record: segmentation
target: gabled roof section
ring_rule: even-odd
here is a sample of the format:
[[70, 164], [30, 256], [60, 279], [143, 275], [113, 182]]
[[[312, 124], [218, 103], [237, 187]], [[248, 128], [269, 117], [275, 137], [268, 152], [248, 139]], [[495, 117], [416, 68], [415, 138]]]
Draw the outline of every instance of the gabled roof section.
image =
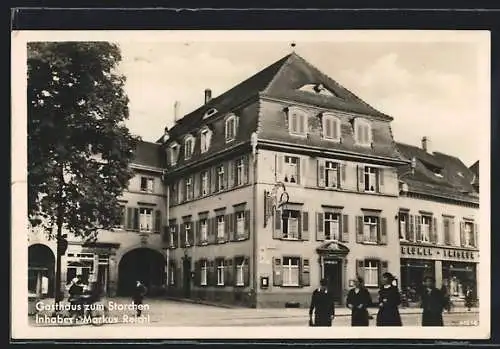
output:
[[131, 163], [137, 165], [159, 168], [164, 168], [165, 164], [165, 157], [161, 147], [158, 143], [154, 143], [145, 141], [139, 141], [136, 146], [134, 153], [134, 157]]
[[[263, 93], [271, 97], [284, 98], [328, 108], [357, 113], [376, 116], [391, 120], [391, 117], [377, 110], [350, 91], [312, 65], [296, 53], [291, 53], [281, 66], [278, 72], [271, 81]], [[317, 85], [330, 92], [330, 94], [320, 93], [314, 94], [307, 91], [300, 91], [306, 85]]]
[[[398, 150], [404, 158], [409, 159], [416, 158], [416, 167], [413, 175], [409, 175], [409, 167], [403, 167], [399, 169], [399, 175], [402, 181], [407, 183], [410, 191], [423, 192], [451, 198], [463, 198], [470, 195], [475, 192], [472, 182], [474, 175], [464, 163], [457, 157], [438, 152], [431, 154], [416, 146], [400, 143], [396, 143]], [[435, 168], [441, 169], [441, 176], [436, 176], [433, 170]]]
[[474, 173], [478, 178], [479, 176], [479, 160], [477, 160], [473, 165], [469, 167], [470, 171]]

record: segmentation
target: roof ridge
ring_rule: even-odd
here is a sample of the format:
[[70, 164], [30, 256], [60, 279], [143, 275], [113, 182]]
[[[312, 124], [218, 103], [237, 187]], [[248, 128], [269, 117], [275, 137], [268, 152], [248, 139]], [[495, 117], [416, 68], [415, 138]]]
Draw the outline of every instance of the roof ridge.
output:
[[266, 84], [265, 88], [261, 91], [258, 92], [261, 92], [266, 93], [271, 85], [272, 85], [275, 80], [276, 82], [277, 77], [282, 74], [285, 66], [289, 64], [291, 59], [294, 54], [297, 55], [295, 54], [297, 53], [293, 52], [283, 57], [279, 60], [272, 64], [271, 65], [271, 66], [278, 63], [278, 62], [283, 61], [283, 62], [276, 73], [274, 75], [272, 79]]

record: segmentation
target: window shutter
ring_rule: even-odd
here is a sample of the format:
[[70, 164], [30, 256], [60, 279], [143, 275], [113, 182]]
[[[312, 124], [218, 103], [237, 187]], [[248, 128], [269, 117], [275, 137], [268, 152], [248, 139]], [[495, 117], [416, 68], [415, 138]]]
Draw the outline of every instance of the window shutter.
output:
[[344, 164], [340, 164], [340, 170], [341, 174], [340, 175], [341, 181], [340, 185], [342, 189], [345, 185], [346, 177], [346, 167], [347, 165], [343, 163]]
[[356, 216], [356, 242], [360, 243], [364, 241], [364, 233], [363, 229], [364, 227], [363, 216]]
[[207, 244], [213, 244], [215, 239], [214, 238], [215, 234], [214, 236], [213, 218], [207, 218]]
[[229, 188], [229, 179], [230, 164], [231, 162], [229, 161], [227, 162], [225, 162], [223, 166], [224, 170], [223, 181], [223, 189], [225, 190]]
[[201, 190], [201, 173], [196, 174], [198, 175], [193, 175], [193, 179], [194, 197], [196, 198], [200, 197], [202, 195]]
[[422, 216], [418, 215], [416, 217], [415, 215], [416, 225], [416, 241], [421, 241], [422, 239], [421, 232], [421, 228]]
[[228, 223], [229, 227], [229, 231], [230, 235], [228, 240], [233, 241], [237, 240], [236, 223], [236, 215], [235, 213], [231, 213], [230, 215], [229, 213], [229, 219]]
[[236, 178], [235, 174], [237, 163], [236, 161], [228, 161], [227, 166], [228, 170], [226, 174], [227, 182], [228, 183], [227, 186], [228, 189], [234, 187], [236, 184]]
[[133, 228], [133, 230], [139, 230], [139, 208], [134, 208]]
[[385, 245], [388, 243], [387, 228], [387, 220], [385, 217], [381, 217], [380, 220], [380, 233], [379, 244]]
[[300, 158], [302, 157], [297, 157], [297, 174], [296, 183], [299, 184], [303, 184], [302, 179], [301, 172], [305, 166], [303, 166], [304, 159]]
[[283, 269], [282, 264], [281, 258], [273, 258], [273, 285], [276, 286], [282, 286], [283, 281], [282, 270]]
[[274, 223], [273, 238], [276, 239], [281, 239], [282, 237], [281, 222], [282, 224], [281, 217], [281, 210], [276, 210], [275, 212]]
[[244, 260], [243, 272], [244, 276], [244, 286], [249, 286], [250, 282], [249, 267], [249, 258], [247, 257], [245, 257]]
[[224, 217], [224, 239], [225, 241], [229, 241], [230, 239], [230, 227], [231, 229], [230, 222], [230, 214], [226, 214]]
[[324, 225], [324, 216], [323, 212], [317, 212], [316, 217], [316, 240], [319, 241], [323, 241], [325, 240]]
[[433, 216], [432, 225], [431, 242], [435, 244], [437, 243], [438, 236], [437, 235], [437, 218]]
[[364, 260], [356, 260], [356, 276], [364, 279], [365, 275], [364, 274]]
[[174, 238], [174, 244], [173, 248], [175, 248], [179, 247], [179, 225], [175, 225]]
[[210, 186], [210, 192], [213, 193], [217, 192], [217, 177], [218, 179], [217, 172], [217, 166], [216, 168], [215, 166], [210, 169], [210, 177], [211, 181]]
[[453, 218], [454, 219], [450, 219], [449, 236], [449, 244], [452, 245], [454, 244], [456, 238], [455, 237], [455, 219]]
[[382, 275], [387, 272], [388, 272], [388, 261], [383, 261], [385, 260], [381, 261], [380, 262], [380, 267], [379, 280], [379, 284], [381, 281]]
[[180, 230], [178, 236], [179, 234], [179, 246], [182, 248], [186, 247], [185, 238], [185, 225], [186, 224], [182, 223], [180, 225]]
[[283, 174], [284, 156], [280, 154], [277, 154], [276, 157], [276, 163], [277, 171], [276, 169], [277, 178], [283, 180], [284, 177]]
[[127, 207], [127, 211], [126, 230], [132, 230], [134, 226], [133, 219], [134, 221], [134, 209], [131, 207]]
[[471, 244], [475, 247], [478, 247], [479, 245], [479, 236], [478, 223], [475, 223], [474, 226], [473, 243]]
[[214, 260], [210, 260], [206, 263], [208, 264], [207, 281], [207, 285], [210, 286], [216, 286], [217, 282], [216, 274], [215, 269], [215, 264]]
[[249, 182], [249, 164], [250, 166], [249, 156], [247, 155], [243, 157], [244, 171], [244, 178], [243, 183], [248, 184]]
[[188, 239], [190, 246], [194, 246], [195, 241], [194, 236], [195, 238], [195, 227], [193, 223], [194, 222], [189, 222], [191, 227], [190, 231], [189, 232]]
[[318, 187], [325, 187], [325, 162], [322, 160], [317, 160], [317, 164], [318, 172], [317, 176], [318, 180]]
[[225, 285], [229, 286], [234, 284], [233, 275], [234, 274], [233, 271], [232, 259], [226, 259], [224, 263], [225, 263], [225, 270], [224, 268], [225, 274]]
[[464, 246], [465, 244], [465, 223], [462, 221], [460, 221], [460, 246]]
[[308, 241], [309, 241], [309, 218], [308, 213], [307, 211], [303, 211], [302, 214], [302, 225], [301, 240]]
[[158, 233], [161, 231], [161, 211], [159, 210], [155, 210], [155, 222], [154, 231]]
[[196, 230], [195, 228], [196, 244], [197, 246], [201, 246], [202, 245], [201, 228], [201, 220], [197, 220], [198, 221], [195, 221]]
[[310, 286], [310, 263], [309, 259], [302, 259], [301, 262], [302, 262], [301, 271], [301, 286]]
[[348, 215], [341, 215], [342, 219], [339, 217], [341, 224], [341, 230], [342, 242], [348, 243], [349, 241], [349, 230], [348, 219]]
[[409, 229], [408, 240], [411, 241], [415, 241], [415, 228], [414, 224], [415, 222], [414, 215], [409, 215]]
[[385, 172], [386, 172], [383, 168], [379, 168], [378, 171], [378, 180], [379, 186], [378, 191], [380, 192], [384, 192], [384, 180]]
[[244, 213], [245, 230], [244, 233], [243, 238], [245, 239], [249, 239], [250, 235], [250, 210], [246, 210]]
[[167, 248], [170, 248], [170, 239], [169, 232], [170, 230], [168, 226], [164, 226], [163, 228], [162, 235], [162, 241]]
[[364, 191], [364, 166], [362, 165], [358, 165], [358, 191]]
[[194, 271], [195, 275], [194, 280], [194, 284], [199, 287], [200, 285], [201, 287], [201, 265], [199, 260], [196, 260], [194, 264]]

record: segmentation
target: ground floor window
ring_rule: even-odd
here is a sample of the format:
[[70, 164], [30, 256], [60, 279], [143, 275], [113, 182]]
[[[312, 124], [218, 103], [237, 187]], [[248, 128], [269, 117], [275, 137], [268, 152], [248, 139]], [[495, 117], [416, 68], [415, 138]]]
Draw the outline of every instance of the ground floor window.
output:
[[443, 285], [451, 297], [456, 298], [464, 298], [468, 288], [472, 293], [473, 297], [477, 297], [476, 282], [476, 266], [474, 263], [452, 262], [443, 262], [443, 268], [442, 272], [443, 278]]
[[299, 286], [299, 268], [300, 258], [296, 257], [283, 257], [283, 286]]
[[238, 258], [236, 261], [236, 286], [243, 286], [245, 281], [244, 277], [245, 259], [243, 258]]
[[411, 259], [401, 259], [401, 289], [405, 294], [409, 302], [419, 302], [421, 293], [423, 290], [423, 280], [425, 276], [435, 276], [435, 261]]
[[379, 274], [379, 261], [375, 260], [366, 260], [364, 266], [364, 278], [365, 286], [371, 287], [375, 287], [379, 285], [379, 282], [378, 278]]

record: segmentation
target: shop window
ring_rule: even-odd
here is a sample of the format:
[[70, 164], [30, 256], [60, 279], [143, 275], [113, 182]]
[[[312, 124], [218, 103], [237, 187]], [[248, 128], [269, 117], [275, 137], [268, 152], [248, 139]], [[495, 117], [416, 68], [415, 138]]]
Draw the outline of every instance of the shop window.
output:
[[283, 257], [283, 286], [299, 286], [299, 272], [300, 258], [296, 257]]

